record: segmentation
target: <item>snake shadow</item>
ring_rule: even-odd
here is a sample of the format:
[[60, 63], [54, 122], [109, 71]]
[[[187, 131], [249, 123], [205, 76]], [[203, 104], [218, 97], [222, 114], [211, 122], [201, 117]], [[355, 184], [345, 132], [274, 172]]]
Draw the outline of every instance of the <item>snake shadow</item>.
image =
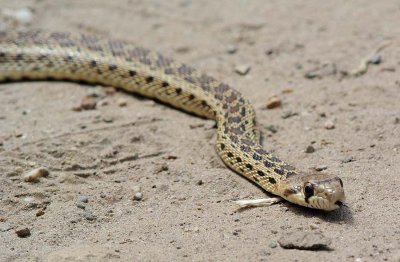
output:
[[288, 202], [284, 202], [284, 205], [288, 207], [290, 211], [300, 216], [307, 217], [305, 218], [317, 217], [325, 221], [330, 223], [341, 224], [345, 223], [346, 224], [351, 225], [354, 223], [353, 214], [351, 207], [342, 207], [338, 209], [331, 211], [327, 211], [315, 209], [308, 208], [292, 204]]

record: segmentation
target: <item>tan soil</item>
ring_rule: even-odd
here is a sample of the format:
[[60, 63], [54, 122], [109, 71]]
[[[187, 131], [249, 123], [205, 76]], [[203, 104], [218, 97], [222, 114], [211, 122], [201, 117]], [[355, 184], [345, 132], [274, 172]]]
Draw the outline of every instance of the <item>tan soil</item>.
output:
[[[59, 261], [111, 260], [122, 261], [170, 261], [174, 260], [213, 261], [400, 261], [400, 181], [400, 66], [399, 37], [400, 6], [398, 1], [202, 1], [180, 0], [169, 1], [49, 0], [26, 1], [2, 0], [0, 8], [14, 10], [27, 6], [34, 10], [31, 24], [24, 27], [89, 32], [112, 38], [121, 38], [160, 52], [193, 66], [230, 84], [243, 93], [254, 105], [267, 148], [288, 162], [304, 170], [325, 165], [329, 173], [340, 175], [344, 182], [350, 208], [328, 213], [301, 208], [285, 202], [268, 207], [238, 211], [232, 200], [265, 197], [264, 192], [224, 166], [214, 151], [215, 131], [212, 121], [205, 121], [148, 100], [118, 92], [114, 95], [105, 95], [105, 90], [72, 83], [40, 82], [9, 83], [0, 85], [0, 230], [0, 260]], [[275, 245], [279, 239], [296, 231], [320, 233], [331, 240], [328, 251], [287, 250]], [[346, 76], [373, 50], [388, 41], [393, 44], [380, 51], [382, 63], [370, 66], [365, 74], [358, 77]], [[42, 165], [50, 169], [50, 175], [35, 183], [24, 182], [23, 174]], [[87, 94], [99, 94], [97, 109], [78, 112], [72, 110]], [[275, 94], [282, 100], [282, 107], [266, 110], [267, 100]], [[30, 236], [23, 238], [17, 237], [16, 230], [29, 228]], [[234, 68], [252, 67], [244, 75], [237, 73]], [[137, 191], [143, 194], [143, 200], [133, 200]], [[77, 203], [81, 196], [88, 196], [88, 203]], [[316, 152], [305, 153], [306, 148], [312, 144]], [[271, 125], [277, 129], [276, 134], [269, 131]]]

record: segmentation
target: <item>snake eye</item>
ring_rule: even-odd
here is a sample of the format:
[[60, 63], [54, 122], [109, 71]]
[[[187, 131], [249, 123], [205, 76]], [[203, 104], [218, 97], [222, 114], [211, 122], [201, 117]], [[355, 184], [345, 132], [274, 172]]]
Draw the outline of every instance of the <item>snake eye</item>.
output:
[[314, 192], [314, 189], [312, 184], [310, 183], [306, 183], [304, 189], [304, 194], [306, 199], [307, 199], [312, 196], [313, 196]]

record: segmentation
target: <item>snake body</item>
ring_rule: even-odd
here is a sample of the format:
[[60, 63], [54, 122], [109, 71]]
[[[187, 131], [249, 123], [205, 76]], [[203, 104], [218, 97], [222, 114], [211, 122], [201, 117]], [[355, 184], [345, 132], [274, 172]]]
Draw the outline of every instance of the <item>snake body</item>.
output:
[[8, 32], [0, 34], [0, 81], [42, 80], [49, 79], [86, 82], [112, 86], [158, 100], [190, 113], [217, 121], [217, 134], [216, 151], [227, 166], [268, 191], [298, 205], [325, 210], [333, 210], [342, 205], [344, 200], [343, 184], [340, 178], [325, 174], [311, 174], [300, 172], [265, 150], [261, 146], [259, 133], [257, 129], [254, 110], [248, 100], [231, 87], [184, 64], [178, 63], [158, 53], [134, 46], [124, 41], [110, 40], [91, 35], [37, 30], [25, 32]]

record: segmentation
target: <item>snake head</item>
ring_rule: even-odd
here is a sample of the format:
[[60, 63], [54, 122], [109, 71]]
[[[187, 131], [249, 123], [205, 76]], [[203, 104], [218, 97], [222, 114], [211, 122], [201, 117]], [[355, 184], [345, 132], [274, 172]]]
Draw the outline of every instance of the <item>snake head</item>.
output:
[[338, 177], [320, 173], [321, 174], [304, 174], [294, 175], [289, 177], [283, 181], [281, 196], [291, 202], [307, 207], [329, 211], [337, 209], [342, 206], [347, 206], [345, 203], [345, 197], [342, 180]]

